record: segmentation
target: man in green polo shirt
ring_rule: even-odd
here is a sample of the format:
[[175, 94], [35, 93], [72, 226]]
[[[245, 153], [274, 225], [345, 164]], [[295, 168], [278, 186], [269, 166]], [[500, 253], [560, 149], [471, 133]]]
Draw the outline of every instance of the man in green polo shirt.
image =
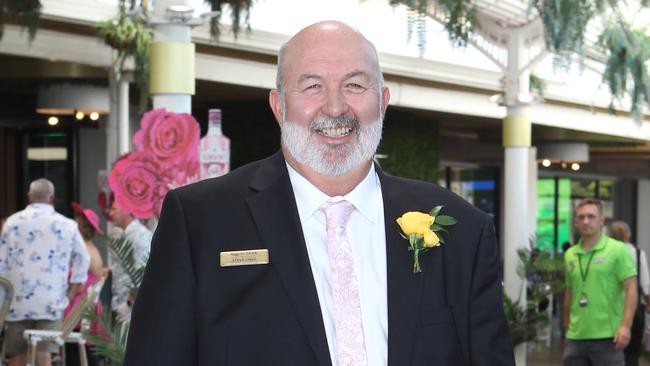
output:
[[564, 316], [563, 323], [567, 339], [563, 359], [563, 366], [624, 366], [624, 355], [622, 351], [630, 341], [630, 330], [637, 301], [636, 268], [625, 244], [609, 237], [602, 233], [605, 221], [601, 201], [594, 199], [584, 199], [577, 206], [575, 214], [575, 225], [581, 236], [580, 241], [565, 253], [565, 277]]

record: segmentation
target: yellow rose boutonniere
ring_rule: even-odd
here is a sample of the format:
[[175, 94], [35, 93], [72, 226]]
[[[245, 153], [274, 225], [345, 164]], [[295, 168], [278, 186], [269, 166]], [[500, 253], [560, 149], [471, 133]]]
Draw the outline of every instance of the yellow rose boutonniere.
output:
[[421, 272], [419, 260], [419, 254], [439, 245], [444, 242], [444, 238], [439, 233], [448, 231], [443, 227], [453, 225], [457, 223], [456, 219], [450, 216], [439, 214], [444, 206], [436, 206], [428, 214], [420, 212], [408, 212], [404, 214], [396, 220], [403, 233], [402, 237], [409, 240], [410, 245], [409, 250], [413, 252], [414, 265], [413, 266], [413, 273], [417, 273]]

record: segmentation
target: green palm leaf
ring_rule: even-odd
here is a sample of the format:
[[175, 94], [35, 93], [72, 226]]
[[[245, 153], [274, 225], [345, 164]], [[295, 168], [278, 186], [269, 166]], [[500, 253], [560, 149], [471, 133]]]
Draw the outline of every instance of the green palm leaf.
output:
[[126, 237], [122, 236], [118, 238], [110, 239], [108, 244], [109, 250], [115, 254], [128, 276], [131, 282], [130, 291], [135, 295], [142, 281], [144, 274], [144, 267], [137, 264], [134, 255], [133, 245]]

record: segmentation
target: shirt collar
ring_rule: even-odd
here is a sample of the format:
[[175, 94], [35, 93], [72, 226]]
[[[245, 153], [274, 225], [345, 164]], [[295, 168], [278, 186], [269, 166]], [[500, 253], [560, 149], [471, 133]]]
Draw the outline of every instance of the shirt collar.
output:
[[41, 210], [54, 211], [54, 209], [53, 205], [45, 203], [32, 203], [27, 206], [27, 207], [33, 209]]
[[293, 188], [300, 217], [308, 217], [315, 213], [327, 200], [335, 201], [346, 200], [352, 204], [365, 218], [376, 224], [377, 214], [379, 208], [380, 200], [375, 199], [380, 192], [380, 182], [373, 163], [371, 166], [368, 173], [362, 181], [350, 192], [343, 196], [337, 196], [331, 197], [321, 191], [315, 186], [300, 174], [287, 163], [287, 167], [291, 183]]
[[587, 253], [593, 250], [593, 251], [602, 250], [606, 245], [609, 238], [608, 236], [603, 233], [601, 233], [601, 234], [598, 241], [594, 247], [588, 251], [583, 250], [582, 245], [582, 238], [578, 241], [577, 246], [578, 244], [578, 251], [581, 253]]

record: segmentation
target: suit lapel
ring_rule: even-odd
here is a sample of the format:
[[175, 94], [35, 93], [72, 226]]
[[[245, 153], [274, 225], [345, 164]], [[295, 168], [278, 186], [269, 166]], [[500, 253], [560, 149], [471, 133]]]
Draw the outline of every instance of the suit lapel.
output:
[[252, 216], [264, 243], [269, 250], [270, 262], [276, 270], [292, 303], [320, 366], [326, 366], [331, 365], [330, 357], [320, 307], [298, 214], [292, 189], [282, 154], [278, 152], [262, 164], [256, 175], [251, 182], [251, 188], [259, 192], [247, 198], [247, 202]]
[[395, 366], [410, 365], [413, 351], [413, 346], [419, 326], [421, 297], [424, 273], [414, 274], [412, 270], [413, 261], [411, 253], [408, 249], [408, 242], [399, 235], [399, 228], [395, 220], [406, 212], [418, 207], [417, 202], [413, 202], [412, 196], [403, 190], [394, 177], [388, 176], [379, 169], [377, 169], [380, 178], [384, 207], [387, 266], [388, 330], [388, 365]]

